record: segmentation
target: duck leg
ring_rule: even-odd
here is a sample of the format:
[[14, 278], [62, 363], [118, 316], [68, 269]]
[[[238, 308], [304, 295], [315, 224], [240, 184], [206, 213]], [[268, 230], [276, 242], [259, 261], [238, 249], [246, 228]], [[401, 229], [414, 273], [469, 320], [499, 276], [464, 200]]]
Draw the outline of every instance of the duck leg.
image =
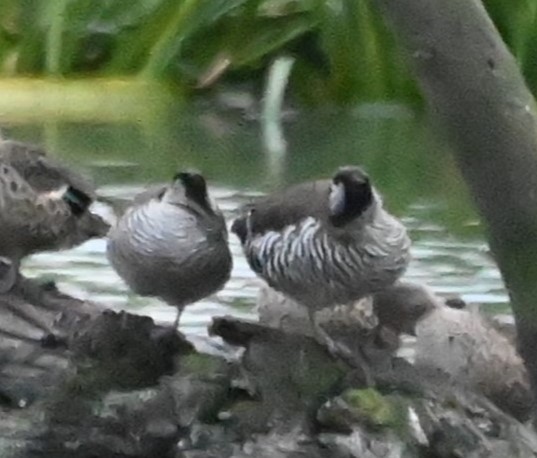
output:
[[5, 294], [9, 292], [14, 286], [17, 280], [18, 275], [19, 271], [19, 261], [10, 259], [5, 257], [0, 257], [0, 294]]
[[315, 309], [308, 307], [308, 313], [313, 332], [313, 336], [317, 343], [326, 348], [328, 351], [334, 358], [342, 360], [350, 366], [362, 370], [364, 376], [365, 382], [367, 386], [374, 386], [374, 379], [371, 372], [369, 363], [361, 350], [359, 349], [355, 352], [351, 351], [351, 349], [342, 343], [338, 342], [330, 336], [328, 332], [319, 324], [315, 318]]
[[177, 307], [177, 314], [173, 324], [173, 328], [177, 330], [178, 330], [180, 320], [181, 314], [182, 316], [183, 307]]

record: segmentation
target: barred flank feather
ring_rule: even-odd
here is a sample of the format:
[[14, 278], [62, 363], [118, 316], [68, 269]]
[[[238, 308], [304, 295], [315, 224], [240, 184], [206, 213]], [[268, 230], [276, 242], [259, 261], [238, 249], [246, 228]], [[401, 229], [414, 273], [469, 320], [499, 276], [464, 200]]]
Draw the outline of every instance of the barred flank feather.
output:
[[[321, 307], [333, 303], [345, 303], [379, 289], [395, 281], [405, 270], [408, 260], [407, 250], [409, 243], [404, 231], [399, 230], [399, 235], [393, 239], [397, 252], [392, 254], [388, 252], [389, 245], [385, 249], [380, 245], [343, 244], [325, 231], [320, 223], [312, 218], [308, 218], [296, 226], [290, 226], [282, 233], [271, 231], [247, 241], [245, 251], [252, 269], [265, 278], [270, 285], [301, 302], [317, 304]], [[382, 228], [378, 235], [383, 235], [392, 228], [388, 225]]]
[[[362, 171], [358, 171], [355, 188], [366, 197], [365, 206], [358, 212], [350, 208], [356, 215], [342, 226], [332, 224], [325, 203], [329, 196], [328, 186], [320, 182], [313, 185], [304, 183], [303, 188], [296, 187], [284, 192], [284, 196], [267, 197], [255, 206], [254, 221], [249, 221], [253, 213], [237, 220], [232, 227], [242, 229], [239, 235], [247, 259], [253, 270], [275, 289], [313, 309], [318, 309], [336, 304], [348, 303], [385, 288], [393, 283], [404, 273], [409, 261], [410, 240], [402, 223], [384, 210], [380, 198], [375, 191], [363, 192], [370, 185]], [[312, 200], [317, 197], [317, 202], [310, 204], [304, 199], [304, 188]], [[300, 207], [293, 199], [293, 192], [300, 196], [304, 205]], [[346, 177], [346, 185], [353, 186], [354, 176]], [[355, 173], [356, 168], [344, 168], [342, 173]], [[278, 223], [275, 216], [282, 216], [285, 224]]]

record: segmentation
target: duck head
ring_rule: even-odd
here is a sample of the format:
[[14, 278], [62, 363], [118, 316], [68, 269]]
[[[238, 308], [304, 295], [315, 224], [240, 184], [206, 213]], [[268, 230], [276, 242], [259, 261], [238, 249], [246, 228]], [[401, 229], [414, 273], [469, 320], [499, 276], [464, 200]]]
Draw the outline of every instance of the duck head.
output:
[[205, 179], [201, 174], [194, 172], [179, 172], [174, 177], [172, 182], [164, 191], [161, 197], [162, 200], [172, 204], [187, 205], [194, 205], [202, 209], [207, 213], [211, 214], [215, 213], [214, 207], [208, 195], [207, 185]]
[[373, 206], [376, 197], [368, 176], [361, 168], [354, 166], [348, 166], [339, 168], [332, 179], [328, 196], [329, 202], [329, 217], [332, 224], [337, 227], [344, 226], [362, 215]]

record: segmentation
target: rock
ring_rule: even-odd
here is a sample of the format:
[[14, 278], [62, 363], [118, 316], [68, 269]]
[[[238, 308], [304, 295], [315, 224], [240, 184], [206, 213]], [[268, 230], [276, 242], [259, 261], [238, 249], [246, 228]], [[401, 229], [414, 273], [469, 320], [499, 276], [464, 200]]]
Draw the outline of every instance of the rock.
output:
[[[187, 354], [192, 347], [169, 329], [157, 326], [147, 317], [111, 312], [89, 302], [83, 302], [62, 294], [48, 283], [43, 287], [34, 281], [20, 277], [14, 289], [0, 298], [0, 399], [7, 411], [2, 425], [3, 437], [0, 441], [0, 456], [66, 456], [73, 457], [108, 456], [119, 451], [125, 456], [147, 456], [147, 450], [161, 450], [164, 442], [169, 450], [177, 420], [150, 415], [146, 390], [140, 394], [137, 390], [156, 385], [164, 374], [174, 372], [176, 359], [180, 353]], [[131, 390], [121, 396], [110, 394], [118, 389]]]
[[512, 342], [498, 331], [490, 321], [481, 316], [477, 310], [459, 310], [447, 307], [441, 307], [433, 311], [420, 321], [416, 327], [417, 340], [415, 361], [417, 367], [433, 367], [441, 369], [456, 383], [481, 392], [499, 407], [522, 421], [528, 420], [531, 411], [533, 400], [527, 372], [523, 362]]
[[341, 395], [326, 403], [318, 410], [317, 417], [320, 423], [345, 432], [351, 432], [353, 426], [357, 423], [361, 423], [372, 429], [377, 429], [395, 427], [406, 422], [406, 417], [405, 406], [397, 404], [397, 398], [391, 399], [384, 397], [376, 390], [372, 388], [364, 389], [347, 389]]
[[175, 409], [175, 418], [180, 427], [187, 427], [196, 422], [217, 422], [219, 412], [223, 409], [228, 400], [228, 396], [231, 390], [231, 365], [221, 358], [197, 353], [192, 353], [182, 357], [179, 362], [179, 370], [172, 375], [162, 378], [161, 383], [170, 393], [174, 401]]
[[295, 334], [290, 334], [254, 323], [227, 317], [214, 318], [210, 331], [213, 335], [218, 335], [230, 343], [239, 343], [246, 348], [240, 363], [261, 402], [261, 409], [266, 410], [269, 423], [278, 424], [278, 428], [284, 430], [291, 425], [303, 423], [304, 419], [319, 405], [323, 396], [337, 385], [343, 377], [345, 370], [340, 362], [334, 361], [327, 351], [311, 338]]
[[[335, 456], [362, 458], [423, 456], [454, 457], [528, 457], [537, 456], [536, 436], [523, 426], [516, 423], [481, 397], [444, 386], [435, 385], [422, 388], [429, 394], [419, 397], [410, 397], [394, 392], [383, 394], [370, 389], [347, 392], [327, 402], [319, 411], [319, 422], [331, 431], [320, 433], [319, 440], [333, 451]], [[421, 378], [427, 386], [427, 378], [421, 374]]]
[[[442, 300], [435, 296], [433, 292], [423, 286], [407, 282], [398, 282], [391, 287], [348, 305], [342, 305], [332, 308], [326, 308], [316, 313], [316, 319], [332, 337], [339, 341], [343, 341], [350, 348], [357, 345], [365, 347], [369, 350], [383, 350], [393, 354], [400, 346], [399, 336], [403, 333], [414, 335], [414, 328], [417, 321], [431, 310], [443, 304]], [[271, 288], [267, 284], [260, 288], [257, 303], [260, 323], [288, 332], [312, 336], [311, 324], [305, 307]], [[352, 340], [349, 335], [355, 336]]]
[[[365, 298], [353, 304], [356, 310], [363, 310], [362, 315], [370, 317], [361, 321], [368, 322], [366, 327], [380, 325], [390, 327], [399, 334], [402, 333], [413, 334], [416, 322], [429, 311], [444, 304], [442, 299], [438, 297], [429, 289], [421, 285], [405, 282], [398, 282], [392, 286], [380, 292], [374, 294], [371, 299]], [[311, 335], [311, 328], [308, 315], [305, 307], [264, 284], [260, 289], [257, 300], [257, 309], [261, 323], [285, 331]], [[328, 308], [316, 314], [334, 315]], [[368, 302], [372, 299], [372, 305]]]
[[[526, 369], [515, 347], [512, 327], [484, 317], [475, 310], [465, 305], [461, 308], [462, 301], [451, 298], [445, 301], [426, 287], [406, 282], [399, 282], [391, 287], [351, 306], [340, 306], [318, 312], [317, 319], [330, 335], [355, 352], [360, 346], [371, 364], [380, 364], [400, 349], [400, 334], [417, 335], [415, 351], [412, 355], [418, 367], [440, 371], [457, 383], [466, 385], [481, 392], [499, 407], [522, 421], [529, 419], [533, 401]], [[261, 289], [258, 300], [258, 307], [261, 322], [288, 332], [311, 334], [308, 317], [304, 307], [266, 286]], [[374, 312], [370, 314], [371, 304]]]
[[252, 440], [246, 441], [240, 450], [233, 455], [233, 458], [302, 458], [306, 457], [311, 458], [330, 458], [317, 441], [304, 434], [300, 428], [296, 428], [286, 432], [271, 433], [257, 436]]
[[259, 317], [260, 323], [286, 332], [307, 335], [313, 335], [309, 316], [306, 307], [287, 297], [270, 287], [264, 282], [259, 290], [256, 307]]
[[[417, 368], [405, 360], [393, 357], [390, 363], [379, 368], [373, 366], [377, 389], [365, 388], [353, 378], [349, 369], [334, 365], [346, 375], [329, 383], [316, 385], [315, 390], [292, 389], [298, 373], [315, 376], [314, 364], [327, 373], [331, 362], [307, 347], [317, 345], [312, 339], [307, 343], [308, 337], [295, 335], [230, 318], [217, 318], [211, 330], [225, 339], [245, 346], [243, 364], [258, 389], [254, 397], [260, 401], [252, 409], [263, 406], [272, 413], [266, 416], [266, 431], [255, 435], [256, 439], [249, 446], [231, 456], [267, 456], [263, 446], [276, 438], [286, 443], [285, 447], [270, 446], [275, 456], [384, 457], [416, 457], [420, 456], [471, 457], [505, 456], [522, 457], [537, 456], [536, 437], [531, 431], [492, 405], [488, 400], [476, 393], [456, 384], [438, 368]], [[308, 452], [303, 451], [303, 444], [308, 444]], [[305, 402], [305, 393], [309, 393], [309, 402]], [[296, 360], [295, 352], [305, 361]], [[297, 402], [296, 396], [302, 397], [302, 402]], [[327, 400], [319, 404], [323, 397]]]
[[[399, 336], [390, 329], [379, 325], [374, 309], [373, 301], [369, 296], [350, 305], [340, 305], [333, 308], [327, 308], [317, 312], [315, 318], [317, 322], [332, 338], [355, 354], [359, 352], [369, 360], [383, 360], [385, 356], [394, 353], [400, 346]], [[257, 303], [260, 323], [286, 332], [309, 336], [314, 335], [307, 310], [304, 306], [278, 292], [266, 284], [260, 288]]]
[[[93, 385], [97, 386], [97, 378], [101, 379], [104, 391], [112, 388], [133, 389], [155, 384], [163, 374], [172, 374], [175, 368], [175, 356], [179, 354], [187, 354], [193, 351], [193, 346], [178, 334], [175, 329], [155, 326], [151, 318], [119, 312], [104, 311], [70, 336], [68, 344], [79, 372], [90, 378]], [[86, 364], [87, 359], [91, 361], [89, 369]], [[92, 375], [87, 374], [88, 368]]]
[[[437, 367], [418, 367], [377, 345], [384, 363], [371, 365], [375, 385], [367, 388], [361, 371], [335, 359], [313, 338], [230, 317], [215, 318], [210, 331], [223, 338], [227, 345], [241, 346], [243, 351], [220, 351], [215, 354], [200, 353], [173, 329], [156, 325], [149, 318], [103, 310], [95, 304], [81, 302], [61, 294], [54, 288], [44, 288], [23, 278], [15, 291], [0, 297], [0, 356], [0, 400], [3, 404], [3, 415], [0, 421], [0, 456], [8, 458], [91, 458], [109, 456], [125, 458], [337, 458], [506, 457], [523, 458], [537, 456], [537, 438], [533, 432], [497, 408], [470, 383], [460, 385]], [[378, 326], [398, 336], [394, 326], [381, 326], [371, 312], [374, 304], [367, 302], [355, 306], [335, 308], [332, 314], [319, 314], [319, 323], [342, 339], [356, 344], [378, 342]], [[438, 313], [435, 308], [426, 318]]]

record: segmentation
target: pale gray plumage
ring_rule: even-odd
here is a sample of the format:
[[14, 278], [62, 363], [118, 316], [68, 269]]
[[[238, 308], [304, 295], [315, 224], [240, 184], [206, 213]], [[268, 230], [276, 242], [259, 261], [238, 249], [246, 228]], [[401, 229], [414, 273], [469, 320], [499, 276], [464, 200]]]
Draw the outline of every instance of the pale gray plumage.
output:
[[0, 144], [0, 256], [8, 259], [12, 266], [8, 273], [0, 279], [0, 292], [7, 292], [15, 283], [21, 258], [36, 252], [71, 248], [91, 238], [105, 236], [110, 226], [98, 216], [89, 212], [88, 208], [94, 196], [94, 189], [91, 183], [80, 175], [48, 157], [42, 149], [19, 142], [1, 139]]
[[297, 185], [263, 198], [245, 208], [245, 214], [233, 223], [232, 230], [240, 239], [247, 259], [252, 269], [272, 287], [306, 306], [312, 318], [314, 312], [325, 307], [351, 303], [391, 285], [404, 273], [409, 261], [410, 240], [402, 223], [383, 208], [381, 198], [371, 185], [368, 177], [361, 168], [348, 166], [340, 168], [331, 180], [323, 180]]
[[107, 248], [108, 257], [117, 272], [132, 290], [141, 295], [158, 297], [178, 309], [176, 324], [184, 307], [220, 290], [229, 278], [232, 266], [232, 259], [228, 244], [227, 228], [222, 214], [209, 200], [205, 181], [201, 175], [192, 173], [179, 173], [169, 186], [138, 195], [132, 207], [127, 210], [110, 233]]

